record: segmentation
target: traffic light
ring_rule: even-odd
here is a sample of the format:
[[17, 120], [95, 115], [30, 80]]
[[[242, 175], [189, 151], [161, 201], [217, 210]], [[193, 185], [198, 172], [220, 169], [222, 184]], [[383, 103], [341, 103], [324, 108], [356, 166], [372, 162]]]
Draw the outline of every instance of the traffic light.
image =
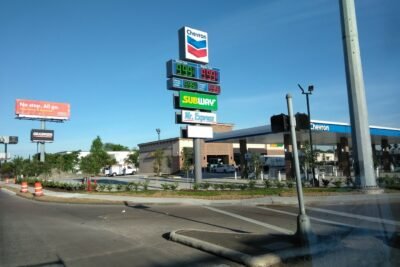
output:
[[310, 126], [310, 121], [308, 115], [304, 113], [297, 113], [295, 114], [296, 126], [296, 130], [309, 130]]
[[270, 119], [271, 125], [271, 131], [274, 132], [285, 132], [290, 130], [289, 117], [289, 116], [282, 113], [282, 114], [272, 116]]

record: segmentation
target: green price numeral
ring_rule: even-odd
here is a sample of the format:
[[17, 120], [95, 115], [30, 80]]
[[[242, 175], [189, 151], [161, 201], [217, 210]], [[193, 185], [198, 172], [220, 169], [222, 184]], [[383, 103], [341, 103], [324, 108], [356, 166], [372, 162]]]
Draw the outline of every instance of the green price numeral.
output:
[[197, 82], [189, 81], [184, 81], [184, 88], [191, 89], [195, 89], [199, 88], [197, 86]]
[[176, 74], [179, 75], [189, 77], [195, 77], [195, 68], [192, 66], [190, 66], [182, 64], [176, 64]]

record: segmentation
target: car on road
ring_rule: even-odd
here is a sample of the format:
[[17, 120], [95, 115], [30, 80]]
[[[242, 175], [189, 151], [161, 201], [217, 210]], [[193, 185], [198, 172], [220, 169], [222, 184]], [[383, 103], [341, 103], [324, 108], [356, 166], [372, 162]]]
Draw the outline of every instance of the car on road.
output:
[[214, 168], [214, 171], [217, 173], [231, 173], [235, 172], [236, 169], [235, 168], [233, 165], [223, 164], [221, 165], [220, 165]]

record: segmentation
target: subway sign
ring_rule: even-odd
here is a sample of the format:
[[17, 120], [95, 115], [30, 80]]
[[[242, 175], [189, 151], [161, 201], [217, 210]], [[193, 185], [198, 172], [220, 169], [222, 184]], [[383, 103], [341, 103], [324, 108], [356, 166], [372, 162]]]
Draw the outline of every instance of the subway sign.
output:
[[188, 92], [184, 91], [180, 91], [179, 96], [179, 106], [182, 108], [197, 109], [202, 110], [215, 111], [218, 109], [217, 96], [213, 95], [204, 94]]

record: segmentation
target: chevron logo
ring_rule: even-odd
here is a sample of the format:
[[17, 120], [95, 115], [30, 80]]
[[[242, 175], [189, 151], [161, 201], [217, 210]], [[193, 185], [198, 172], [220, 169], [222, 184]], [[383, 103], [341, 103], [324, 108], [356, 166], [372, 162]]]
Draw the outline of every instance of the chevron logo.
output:
[[207, 41], [205, 40], [201, 40], [199, 41], [189, 36], [187, 36], [187, 52], [198, 58], [206, 57], [207, 55]]

